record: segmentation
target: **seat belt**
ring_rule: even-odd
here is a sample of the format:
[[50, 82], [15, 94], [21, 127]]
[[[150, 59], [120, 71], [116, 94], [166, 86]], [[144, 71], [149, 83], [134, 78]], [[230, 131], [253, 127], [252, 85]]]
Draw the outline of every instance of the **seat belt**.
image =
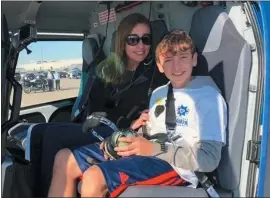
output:
[[89, 75], [87, 75], [87, 80], [83, 88], [83, 91], [77, 109], [71, 119], [72, 122], [77, 122], [75, 121], [80, 120], [80, 115], [84, 110], [87, 105], [87, 104], [89, 97], [90, 92], [92, 88], [92, 87], [97, 79], [97, 77], [95, 71], [95, 67], [102, 61], [104, 54], [102, 50], [103, 49], [104, 41], [106, 40], [103, 40], [101, 45], [98, 51], [93, 60], [88, 66], [85, 72]]
[[[174, 139], [175, 141], [174, 136], [176, 128], [176, 121], [175, 104], [175, 100], [173, 92], [173, 88], [171, 83], [169, 83], [169, 85], [166, 102], [166, 115], [165, 120], [166, 130], [170, 141], [171, 140], [173, 144]], [[218, 193], [216, 191], [213, 186], [214, 186], [207, 176], [204, 172], [198, 172], [196, 171], [194, 172], [200, 183], [207, 193], [209, 197], [219, 197]]]
[[90, 93], [94, 84], [97, 79], [97, 78], [94, 73], [93, 75], [90, 71], [88, 74], [88, 76], [87, 81], [84, 86], [83, 89], [84, 90], [81, 96], [81, 98], [78, 105], [77, 109], [74, 113], [74, 117], [72, 117], [72, 122], [77, 122], [75, 121], [80, 120], [81, 116], [81, 115], [84, 111], [87, 106]]
[[[87, 81], [83, 89], [84, 90], [79, 103], [77, 109], [74, 114], [74, 117], [72, 117], [72, 122], [77, 122], [75, 121], [80, 120], [80, 114], [84, 112], [84, 111], [87, 106], [89, 98], [89, 95], [95, 82], [98, 78], [96, 75], [90, 72], [89, 71]], [[111, 97], [112, 100], [116, 101], [120, 99], [126, 91], [130, 89], [133, 86], [141, 84], [147, 81], [148, 79], [144, 76], [141, 75], [134, 81], [123, 89], [118, 92]]]
[[142, 84], [148, 80], [148, 78], [143, 75], [141, 75], [137, 78], [131, 83], [116, 93], [112, 96], [111, 95], [111, 99], [115, 101], [119, 100], [121, 96], [133, 86]]
[[[98, 50], [98, 51], [94, 57], [92, 62], [88, 66], [85, 72], [89, 73], [88, 74], [88, 78], [86, 83], [84, 87], [83, 88], [83, 92], [81, 98], [81, 99], [79, 102], [78, 107], [74, 114], [74, 117], [72, 114], [71, 120], [72, 122], [76, 122], [76, 121], [81, 119], [81, 115], [84, 111], [88, 103], [89, 95], [91, 91], [92, 87], [97, 79], [96, 73], [95, 73], [94, 69], [97, 64], [101, 61], [103, 61], [99, 58], [106, 55], [104, 54], [103, 50], [103, 47], [105, 43], [105, 41], [107, 37], [107, 32], [108, 28], [109, 20], [110, 17], [108, 17], [107, 21], [106, 30], [106, 34], [104, 38], [102, 39], [101, 44]], [[110, 16], [110, 9], [111, 2], [106, 2], [107, 6], [108, 14], [108, 16]]]

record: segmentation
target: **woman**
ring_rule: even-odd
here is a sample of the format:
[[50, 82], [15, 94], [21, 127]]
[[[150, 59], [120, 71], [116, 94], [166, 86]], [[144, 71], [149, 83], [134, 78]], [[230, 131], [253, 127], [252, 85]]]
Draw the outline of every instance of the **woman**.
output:
[[[151, 30], [149, 20], [143, 15], [135, 13], [130, 15], [123, 19], [119, 25], [116, 36], [115, 45], [115, 54], [113, 54], [107, 59], [100, 64], [97, 68], [97, 74], [102, 81], [91, 92], [90, 97], [90, 105], [89, 114], [95, 111], [104, 111], [108, 113], [108, 118], [117, 124], [121, 128], [129, 126], [131, 121], [135, 120], [140, 114], [138, 113], [148, 107], [148, 101], [152, 90], [161, 85], [165, 84], [167, 80], [163, 74], [159, 73], [153, 60], [151, 49]], [[128, 116], [128, 120], [123, 118], [122, 116], [126, 116], [136, 107], [137, 110], [132, 113]], [[146, 81], [143, 80], [143, 77], [147, 77]], [[101, 89], [105, 90], [102, 93]], [[127, 87], [131, 87], [128, 90]], [[140, 84], [140, 79], [142, 80]]]
[[[106, 112], [109, 119], [118, 124], [118, 128], [127, 127], [139, 116], [140, 112], [148, 107], [148, 101], [152, 90], [161, 85], [165, 84], [167, 80], [164, 75], [158, 72], [151, 55], [151, 32], [149, 20], [141, 14], [131, 14], [122, 20], [117, 30], [116, 39], [115, 54], [100, 64], [97, 68], [97, 74], [101, 80], [93, 88], [90, 95], [90, 105], [89, 114], [93, 112], [100, 111]], [[49, 196], [72, 196], [75, 191], [74, 186], [77, 177], [82, 174], [73, 155], [69, 149], [62, 149], [56, 156], [54, 164], [53, 176]], [[56, 150], [50, 152], [49, 156], [52, 157], [61, 148], [70, 148], [91, 143], [97, 140], [89, 134], [78, 133], [74, 134], [75, 127], [66, 127], [63, 133], [63, 138], [65, 142], [61, 140], [53, 140], [53, 126], [44, 134], [43, 142], [50, 141], [58, 145]], [[50, 168], [52, 160], [48, 158], [48, 154], [43, 154], [42, 165], [47, 166], [42, 173], [42, 180], [46, 192], [48, 182], [51, 178]], [[103, 137], [110, 135], [112, 131], [106, 131], [100, 128], [98, 129]], [[66, 173], [66, 166], [70, 166], [73, 171]], [[47, 146], [43, 143], [43, 150]], [[130, 112], [132, 109], [133, 113]]]

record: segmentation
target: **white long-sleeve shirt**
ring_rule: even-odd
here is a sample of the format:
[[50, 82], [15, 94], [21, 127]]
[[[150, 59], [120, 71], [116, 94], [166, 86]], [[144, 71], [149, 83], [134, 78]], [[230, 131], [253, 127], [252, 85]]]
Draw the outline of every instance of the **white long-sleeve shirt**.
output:
[[[226, 104], [219, 90], [211, 78], [206, 76], [196, 76], [184, 88], [178, 89], [173, 89], [175, 101], [176, 125], [176, 130], [174, 136], [179, 138], [175, 141], [177, 146], [175, 146], [169, 142], [167, 143], [168, 149], [167, 153], [162, 153], [158, 150], [156, 150], [157, 157], [169, 162], [172, 166], [179, 174], [183, 178], [187, 181], [191, 182], [193, 187], [197, 187], [198, 180], [193, 171], [211, 172], [218, 166], [221, 156], [221, 149], [226, 143], [227, 109]], [[166, 133], [165, 117], [166, 113], [166, 107], [165, 107], [168, 89], [168, 84], [155, 89], [151, 97], [149, 110], [150, 118], [149, 122], [151, 130], [147, 133], [151, 136], [158, 133]], [[157, 113], [157, 106], [164, 106], [164, 111]]]

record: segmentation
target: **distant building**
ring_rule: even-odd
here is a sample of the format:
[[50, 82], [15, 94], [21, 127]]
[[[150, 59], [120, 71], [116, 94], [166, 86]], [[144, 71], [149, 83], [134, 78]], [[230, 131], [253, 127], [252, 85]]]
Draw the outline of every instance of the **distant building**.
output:
[[42, 70], [47, 70], [52, 68], [55, 69], [67, 68], [77, 66], [75, 67], [82, 68], [82, 59], [70, 59], [72, 60], [68, 60], [52, 61], [42, 61], [44, 62], [39, 61], [35, 63], [24, 64], [20, 64], [19, 68], [23, 68], [28, 71], [33, 71], [35, 67], [36, 68], [42, 68]]
[[14, 72], [18, 73], [25, 72], [25, 69], [23, 68], [19, 68], [21, 67], [15, 69], [17, 70]]

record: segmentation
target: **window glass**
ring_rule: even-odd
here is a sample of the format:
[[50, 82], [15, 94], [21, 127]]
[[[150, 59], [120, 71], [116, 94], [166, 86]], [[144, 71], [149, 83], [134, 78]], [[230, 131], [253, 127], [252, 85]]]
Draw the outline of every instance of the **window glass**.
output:
[[21, 107], [23, 107], [55, 101], [75, 97], [77, 97], [80, 84], [82, 65], [82, 41], [38, 41], [40, 42], [32, 43], [28, 47], [33, 53], [27, 54], [25, 50], [20, 53], [15, 74], [15, 79], [23, 86], [22, 103]]

